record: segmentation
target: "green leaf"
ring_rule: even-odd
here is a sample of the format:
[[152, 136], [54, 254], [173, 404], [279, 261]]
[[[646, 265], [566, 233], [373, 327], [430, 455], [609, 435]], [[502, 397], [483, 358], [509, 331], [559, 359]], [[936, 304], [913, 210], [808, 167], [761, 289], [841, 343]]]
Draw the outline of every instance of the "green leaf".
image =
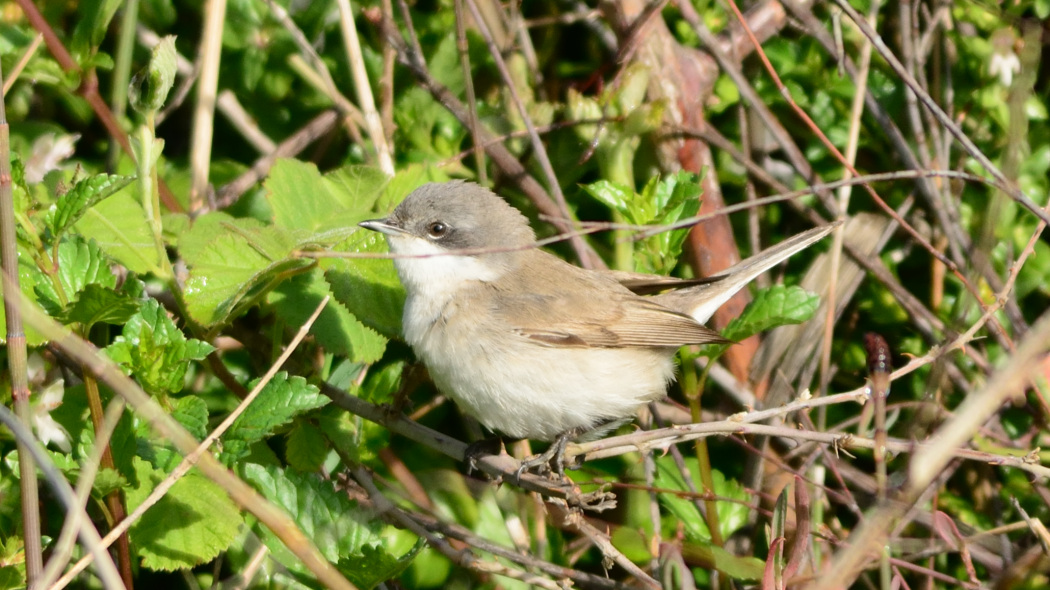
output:
[[75, 302], [62, 314], [61, 319], [65, 324], [79, 323], [89, 328], [97, 323], [106, 323], [120, 325], [128, 321], [139, 310], [139, 302], [125, 294], [108, 287], [96, 284], [89, 284], [82, 291]]
[[379, 169], [371, 166], [355, 165], [350, 165], [329, 172], [324, 177], [329, 189], [336, 198], [347, 203], [346, 208], [364, 212], [371, 211], [389, 183], [392, 179]]
[[[350, 556], [364, 557], [364, 547], [377, 548], [380, 544], [379, 523], [345, 495], [336, 491], [331, 481], [322, 480], [314, 475], [285, 471], [280, 468], [249, 463], [243, 466], [243, 478], [269, 500], [285, 510], [308, 538], [312, 540], [328, 560], [334, 562]], [[268, 546], [279, 555], [284, 554], [285, 548], [273, 545], [278, 542], [269, 533], [263, 536]]]
[[599, 201], [612, 209], [625, 215], [628, 215], [631, 209], [630, 204], [635, 198], [636, 195], [632, 189], [623, 185], [605, 180], [601, 180], [582, 186], [586, 192]]
[[203, 223], [199, 221], [191, 231], [191, 235], [180, 242], [184, 259], [190, 268], [190, 277], [186, 283], [184, 295], [189, 313], [202, 325], [211, 326], [229, 321], [236, 312], [236, 307], [256, 289], [263, 289], [282, 272], [288, 272], [311, 264], [309, 260], [290, 258], [296, 245], [289, 233], [278, 228], [261, 226], [258, 221], [235, 219], [224, 216], [216, 216]]
[[734, 579], [743, 580], [760, 580], [764, 574], [765, 564], [763, 560], [750, 556], [738, 556], [721, 547], [713, 545], [700, 545], [687, 543], [682, 546], [682, 556], [692, 563], [702, 563], [721, 572]]
[[390, 446], [390, 431], [372, 422], [359, 418], [336, 406], [330, 405], [311, 416], [332, 446], [359, 462], [364, 463], [374, 460], [380, 450]]
[[[300, 377], [289, 377], [287, 373], [280, 371], [264, 388], [255, 400], [237, 419], [223, 437], [223, 460], [229, 464], [248, 453], [248, 447], [253, 443], [273, 434], [277, 428], [292, 421], [294, 417], [307, 411], [326, 405], [331, 400], [320, 394], [319, 389]], [[259, 380], [257, 380], [248, 385], [253, 389]]]
[[401, 169], [388, 182], [374, 205], [374, 210], [383, 213], [390, 211], [394, 208], [409, 194], [417, 188], [429, 182], [447, 182], [450, 178], [444, 170], [435, 167], [418, 164], [411, 164]]
[[[25, 251], [26, 246], [20, 242], [18, 246], [18, 252], [17, 257], [19, 282], [22, 293], [28, 301], [37, 303], [39, 298], [37, 284], [50, 281], [36, 265], [32, 256]], [[23, 326], [27, 344], [32, 347], [39, 346], [46, 342], [43, 336], [30, 326]], [[6, 344], [7, 332], [6, 313], [0, 313], [0, 344]], [[0, 291], [0, 305], [3, 305], [3, 295]]]
[[[727, 538], [747, 523], [749, 495], [738, 482], [726, 479], [722, 473], [712, 469], [712, 477], [714, 484], [714, 492], [717, 497], [738, 500], [734, 502], [718, 501], [717, 508], [722, 537]], [[657, 495], [659, 500], [667, 509], [673, 517], [674, 526], [681, 524], [686, 535], [691, 542], [702, 544], [710, 544], [710, 534], [706, 523], [693, 500], [668, 492]], [[691, 492], [672, 457], [667, 456], [657, 459], [657, 476], [655, 482], [655, 487], [683, 492]], [[696, 457], [685, 459], [694, 483], [700, 480]]]
[[[90, 456], [94, 449], [95, 443], [94, 427], [90, 418], [87, 399], [83, 384], [67, 387], [61, 405], [51, 411], [51, 416], [66, 428], [75, 442], [74, 452], [70, 457], [76, 461]], [[138, 484], [132, 460], [138, 452], [138, 442], [131, 412], [126, 409], [120, 417], [110, 437], [109, 446], [114, 463], [121, 476], [133, 484]], [[114, 394], [103, 384], [99, 384], [103, 405], [109, 404]]]
[[41, 304], [52, 316], [60, 316], [70, 301], [75, 300], [80, 292], [89, 284], [95, 284], [105, 287], [115, 287], [116, 277], [110, 268], [110, 263], [96, 243], [85, 241], [82, 237], [74, 235], [66, 238], [59, 244], [57, 259], [58, 280], [62, 290], [61, 296], [50, 279], [38, 280], [35, 290]]
[[369, 546], [363, 547], [362, 556], [351, 556], [340, 560], [337, 564], [338, 569], [356, 586], [363, 590], [369, 590], [386, 581], [397, 577], [409, 567], [414, 559], [427, 544], [421, 538], [409, 551], [400, 557], [396, 557], [382, 548]]
[[128, 481], [117, 470], [110, 468], [100, 468], [92, 485], [94, 493], [97, 497], [103, 498], [110, 493], [122, 489], [128, 485]]
[[208, 421], [209, 413], [207, 403], [198, 396], [191, 395], [172, 400], [171, 415], [200, 442], [208, 435]]
[[[147, 510], [141, 519], [130, 528], [131, 543], [142, 559], [142, 565], [148, 569], [166, 571], [191, 568], [214, 559], [234, 541], [243, 522], [239, 508], [221, 488], [195, 471], [191, 471], [176, 482], [158, 502]], [[145, 460], [136, 457], [134, 462], [139, 484], [126, 492], [129, 512], [138, 507], [167, 474], [163, 471], [156, 470]]]
[[103, 200], [115, 194], [134, 180], [134, 176], [122, 176], [102, 174], [98, 174], [77, 182], [70, 190], [60, 197], [53, 207], [53, 215], [51, 219], [50, 228], [55, 239], [60, 238], [62, 234], [80, 219], [89, 209]]
[[285, 455], [289, 465], [296, 470], [303, 472], [315, 472], [321, 467], [328, 453], [327, 440], [317, 427], [303, 420], [298, 420], [287, 437], [286, 451]]
[[170, 91], [174, 84], [177, 71], [176, 60], [175, 37], [170, 35], [162, 38], [158, 44], [153, 48], [150, 61], [147, 67], [135, 74], [131, 82], [129, 90], [129, 99], [132, 107], [141, 112], [147, 113], [159, 111], [163, 106]]
[[367, 218], [386, 181], [385, 176], [381, 180], [373, 173], [357, 168], [349, 170], [344, 169], [323, 177], [314, 164], [290, 159], [281, 159], [276, 162], [265, 184], [269, 201], [273, 210], [275, 226], [286, 229], [303, 230], [312, 235], [321, 234], [329, 230], [355, 228], [357, 223]]
[[[355, 362], [372, 363], [382, 357], [387, 339], [363, 324], [338, 301], [330, 300], [316, 322], [312, 325], [310, 332], [328, 352], [345, 357]], [[316, 268], [285, 281], [270, 294], [269, 300], [278, 314], [289, 326], [302, 326], [329, 291], [329, 286], [320, 270]]]
[[187, 338], [175, 325], [157, 301], [152, 299], [145, 302], [139, 312], [126, 323], [121, 334], [104, 350], [108, 356], [121, 365], [135, 378], [146, 391], [155, 394], [178, 392], [183, 388], [185, 375], [190, 361], [201, 360], [215, 348], [201, 341]]
[[[406, 294], [397, 276], [392, 260], [372, 259], [328, 258], [321, 261], [320, 266], [325, 271], [324, 276], [330, 287], [332, 295], [367, 326], [391, 339], [401, 335], [401, 320]], [[386, 252], [386, 246], [384, 238], [375, 232], [361, 231], [354, 234], [347, 242], [335, 250], [350, 252]]]
[[141, 274], [159, 271], [159, 262], [151, 228], [145, 212], [140, 202], [133, 197], [134, 186], [129, 186], [90, 208], [75, 225], [76, 230], [86, 238], [95, 240], [103, 251], [132, 271]]
[[[77, 56], [79, 61], [87, 58], [96, 51], [104, 38], [109, 25], [116, 11], [123, 2], [120, 0], [86, 0], [78, 5], [77, 15], [79, 19], [73, 34], [71, 49]], [[85, 68], [86, 64], [80, 63], [81, 67]]]
[[758, 333], [783, 325], [798, 324], [810, 319], [819, 306], [819, 296], [797, 286], [776, 285], [759, 292], [738, 318], [731, 321], [721, 334], [729, 340], [739, 341]]
[[[0, 566], [0, 590], [10, 590], [19, 589], [27, 587], [25, 568], [24, 563], [18, 566], [10, 565]], [[9, 537], [9, 541], [14, 541], [14, 537]]]

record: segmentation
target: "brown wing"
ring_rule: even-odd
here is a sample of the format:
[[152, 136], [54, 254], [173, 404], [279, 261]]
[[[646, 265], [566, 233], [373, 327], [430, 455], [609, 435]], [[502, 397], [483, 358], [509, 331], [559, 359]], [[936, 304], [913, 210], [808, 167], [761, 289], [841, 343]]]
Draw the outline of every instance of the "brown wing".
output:
[[608, 270], [604, 271], [597, 271], [612, 278], [635, 294], [642, 295], [654, 294], [669, 290], [716, 283], [724, 280], [726, 276], [721, 274], [709, 277], [688, 279], [622, 271]]
[[499, 304], [492, 311], [502, 323], [521, 336], [549, 346], [579, 347], [670, 347], [727, 341], [689, 316], [672, 310], [646, 298], [634, 294], [608, 275], [580, 269], [553, 256], [538, 251], [530, 254], [524, 276], [533, 277], [528, 287], [509, 281], [503, 284], [498, 296]]

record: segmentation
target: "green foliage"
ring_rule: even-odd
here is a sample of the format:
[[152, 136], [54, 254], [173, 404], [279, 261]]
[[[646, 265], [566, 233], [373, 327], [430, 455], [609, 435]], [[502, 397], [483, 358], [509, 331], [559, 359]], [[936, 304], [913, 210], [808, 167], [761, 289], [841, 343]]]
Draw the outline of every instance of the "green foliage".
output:
[[[379, 571], [398, 569], [397, 559], [386, 553], [383, 540], [379, 534], [382, 524], [356, 503], [334, 489], [332, 483], [308, 474], [300, 474], [273, 467], [247, 463], [242, 468], [244, 478], [265, 497], [292, 515], [300, 529], [318, 546], [325, 558], [366, 580]], [[293, 571], [304, 573], [302, 563], [288, 557], [287, 550], [268, 532], [261, 537], [278, 559]], [[371, 569], [382, 564], [378, 570]]]
[[147, 300], [135, 315], [127, 321], [120, 336], [116, 337], [113, 343], [105, 349], [106, 354], [137, 379], [145, 391], [157, 395], [182, 391], [189, 362], [203, 359], [214, 350], [212, 346], [199, 340], [185, 337], [156, 300]]
[[[296, 416], [304, 412], [324, 406], [329, 400], [320, 394], [318, 388], [300, 377], [290, 377], [284, 372], [277, 374], [274, 379], [267, 383], [254, 402], [236, 420], [223, 438], [223, 457], [229, 464], [246, 455], [251, 444], [273, 434], [277, 428], [288, 423]], [[249, 385], [254, 388], [259, 384], [254, 382]]]
[[782, 325], [799, 324], [809, 320], [819, 307], [820, 298], [816, 295], [796, 286], [775, 285], [769, 288], [759, 291], [740, 316], [731, 321], [722, 332], [723, 337], [735, 342]]
[[50, 228], [54, 239], [58, 239], [92, 207], [131, 183], [135, 179], [131, 177], [100, 174], [81, 180], [67, 192], [60, 196], [55, 206]]
[[166, 36], [153, 48], [149, 65], [143, 70], [136, 74], [131, 83], [129, 96], [131, 104], [135, 109], [147, 113], [152, 113], [159, 110], [165, 104], [168, 94], [175, 83], [176, 64], [175, 38], [171, 36]]
[[[866, 83], [873, 97], [858, 120], [851, 107], [859, 82], [839, 67], [843, 56], [856, 62], [865, 39], [845, 17], [814, 4], [817, 22], [842, 36], [842, 47], [831, 53], [813, 31], [782, 30], [762, 39], [762, 49], [784, 86], [775, 83], [749, 45], [736, 43], [743, 76], [815, 173], [805, 179], [734, 77], [705, 66], [699, 35], [674, 3], [649, 16], [643, 29], [620, 30], [615, 2], [600, 14], [555, 3], [479, 5], [493, 31], [508, 80], [471, 17], [459, 46], [453, 2], [415, 3], [391, 22], [375, 2], [352, 6], [363, 62], [349, 61], [337, 2], [229, 2], [220, 46], [219, 104], [210, 145], [196, 144], [195, 91], [176, 68], [181, 58], [197, 59], [206, 2], [88, 0], [77, 3], [37, 2], [40, 20], [7, 10], [0, 39], [10, 140], [14, 236], [22, 298], [110, 357], [193, 437], [203, 441], [233, 412], [323, 300], [326, 307], [282, 368], [209, 451], [294, 519], [301, 532], [357, 587], [525, 588], [525, 582], [490, 573], [501, 566], [557, 584], [563, 581], [476, 549], [483, 540], [568, 570], [607, 572], [611, 580], [638, 585], [574, 530], [556, 527], [544, 508], [508, 480], [500, 489], [468, 477], [429, 434], [410, 439], [328, 402], [322, 384], [466, 441], [481, 433], [435, 390], [400, 337], [405, 295], [381, 235], [357, 228], [360, 221], [386, 215], [418, 185], [458, 178], [486, 182], [531, 218], [540, 236], [553, 231], [532, 201], [555, 182], [565, 190], [568, 217], [618, 223], [613, 233], [584, 238], [616, 269], [688, 278], [701, 253], [684, 248], [690, 227], [638, 237], [639, 230], [689, 221], [705, 200], [734, 204], [843, 175], [843, 165], [821, 135], [844, 152], [858, 122], [856, 167], [863, 173], [899, 170], [908, 159], [870, 108], [882, 105], [923, 167], [992, 174], [914, 100], [883, 58], [873, 58]], [[896, 356], [923, 357], [948, 334], [963, 333], [999, 300], [1009, 304], [965, 347], [894, 382], [889, 437], [917, 439], [954, 415], [955, 406], [1010, 358], [1050, 303], [1050, 251], [1034, 216], [996, 188], [958, 178], [934, 178], [935, 198], [928, 201], [911, 178], [872, 186], [948, 256], [961, 247], [960, 273], [945, 272], [901, 230], [877, 256], [896, 286], [866, 275], [834, 328], [829, 375], [808, 367], [834, 392], [863, 386], [867, 361], [861, 333], [884, 333]], [[1050, 0], [1015, 3], [953, 3], [942, 18], [905, 24], [891, 6], [877, 14], [878, 33], [1013, 185], [1042, 205], [1050, 188], [1048, 88], [1036, 25], [1050, 15]], [[767, 570], [782, 572], [787, 554], [715, 543], [687, 482], [713, 481], [720, 538], [787, 534], [790, 504], [779, 501], [771, 519], [737, 480], [741, 461], [711, 444], [710, 467], [658, 457], [651, 490], [637, 454], [586, 462], [571, 477], [584, 490], [610, 484], [620, 509], [586, 517], [610, 535], [615, 547], [667, 587], [713, 588], [715, 578], [754, 585]], [[133, 525], [129, 556], [137, 584], [320, 587], [303, 563], [205, 476], [191, 470]], [[1024, 401], [1002, 409], [969, 444], [991, 467], [967, 460], [935, 491], [940, 515], [974, 529], [966, 538], [1021, 518], [1010, 509], [1013, 498], [1039, 522], [1050, 516], [1028, 473], [997, 459], [1047, 463], [1047, 388], [1036, 385]], [[72, 483], [95, 452], [95, 425], [114, 396], [93, 364], [79, 365], [30, 325], [30, 414], [51, 460]], [[121, 414], [87, 500], [92, 522], [104, 530], [114, 499], [137, 507], [183, 457], [137, 409]], [[813, 531], [854, 532], [856, 509], [872, 506], [861, 473], [872, 469], [869, 453], [780, 456], [818, 487], [830, 461], [851, 462], [844, 484], [854, 494], [827, 494], [811, 513]], [[16, 440], [0, 428], [0, 590], [27, 586]], [[757, 292], [750, 306], [720, 331], [733, 341], [813, 318], [820, 299], [799, 287], [779, 285]], [[783, 240], [814, 214], [835, 217], [818, 198], [808, 196], [729, 217], [738, 243], [715, 244], [715, 251]], [[479, 566], [466, 568], [411, 532], [390, 525], [345, 473], [358, 466], [367, 469], [395, 509], [429, 527], [466, 538]], [[748, 408], [724, 397], [692, 360], [746, 347], [718, 346], [684, 352], [672, 400], [723, 419]], [[692, 5], [716, 35], [735, 30], [735, 16], [720, 4], [702, 0]], [[814, 422], [852, 437], [859, 407], [832, 405]], [[475, 159], [472, 125], [449, 110], [454, 101], [469, 106], [468, 79], [487, 153]], [[49, 494], [40, 496], [47, 549], [67, 517]], [[202, 209], [189, 211], [189, 194], [202, 171], [189, 164], [204, 152], [211, 155]], [[963, 557], [941, 554], [925, 565], [970, 584]], [[352, 67], [366, 69], [379, 117], [362, 108]], [[971, 554], [980, 585], [1005, 559], [989, 550]], [[833, 564], [839, 548], [818, 533], [808, 563]], [[830, 240], [784, 266], [784, 285], [800, 284], [798, 273]], [[394, 173], [379, 169], [375, 124], [384, 127]], [[1014, 532], [999, 539], [1016, 557], [1033, 545], [1030, 535]], [[845, 214], [883, 210], [857, 189]], [[891, 585], [923, 585], [931, 578], [902, 569]], [[306, 125], [330, 108], [338, 114], [330, 130]], [[394, 55], [392, 32], [423, 55]], [[1034, 569], [1018, 587], [1046, 587], [1046, 575]], [[229, 191], [241, 174], [259, 174], [242, 194]], [[69, 49], [75, 68], [54, 58], [55, 40]], [[907, 452], [889, 463], [893, 482], [910, 460]], [[128, 135], [129, 155], [109, 133], [118, 127]], [[814, 121], [818, 134], [788, 104], [785, 93]], [[533, 145], [518, 99], [544, 146]], [[719, 185], [721, 195], [702, 195], [701, 178]], [[920, 537], [930, 533], [917, 521], [902, 531]], [[90, 569], [73, 584], [99, 586]], [[735, 148], [708, 141], [715, 129]], [[259, 566], [255, 538], [270, 550]], [[250, 581], [215, 577], [255, 571]], [[1007, 507], [994, 519], [987, 508], [995, 502]], [[0, 337], [8, 339], [6, 314], [0, 314]], [[994, 291], [1017, 278], [1004, 298]], [[813, 384], [790, 377], [797, 390]]]
[[[714, 493], [717, 497], [727, 500], [717, 503], [722, 538], [726, 538], [747, 522], [747, 501], [750, 497], [739, 483], [727, 479], [718, 471], [713, 472], [715, 486]], [[673, 517], [667, 523], [673, 527], [674, 523], [681, 523], [688, 538], [695, 543], [710, 543], [711, 537], [706, 523], [693, 500], [668, 491], [658, 496], [662, 504], [666, 506]], [[679, 471], [672, 457], [667, 456], [657, 460], [657, 471], [656, 484], [658, 488], [688, 493], [692, 492]], [[686, 458], [686, 462], [693, 482], [700, 481], [696, 458]]]
[[142, 205], [133, 195], [133, 185], [129, 185], [105, 200], [89, 208], [74, 226], [79, 234], [96, 242], [103, 252], [133, 272], [141, 274], [146, 274], [158, 271], [160, 262], [154, 244], [153, 237], [145, 210]]
[[[670, 225], [695, 216], [700, 206], [701, 187], [699, 178], [690, 173], [680, 172], [662, 179], [654, 177], [648, 181], [640, 194], [626, 186], [603, 180], [582, 187], [586, 192], [621, 215], [627, 223], [635, 225]], [[688, 234], [688, 227], [661, 232], [644, 240], [634, 248], [634, 271], [655, 274], [668, 274], [677, 262]]]
[[[339, 302], [333, 300], [328, 303], [318, 320], [311, 329], [311, 333], [332, 353], [349, 358], [355, 362], [371, 363], [381, 359], [387, 339], [362, 323]], [[317, 268], [286, 280], [270, 295], [269, 300], [278, 316], [290, 325], [301, 325], [329, 292], [331, 288]]]
[[[144, 567], [153, 570], [170, 571], [192, 567], [212, 560], [230, 545], [243, 523], [239, 510], [222, 489], [206, 478], [193, 471], [176, 482], [130, 531], [132, 542], [136, 545]], [[139, 485], [127, 490], [128, 509], [135, 510], [167, 475], [165, 471], [155, 469], [146, 461], [136, 458], [134, 464]]]

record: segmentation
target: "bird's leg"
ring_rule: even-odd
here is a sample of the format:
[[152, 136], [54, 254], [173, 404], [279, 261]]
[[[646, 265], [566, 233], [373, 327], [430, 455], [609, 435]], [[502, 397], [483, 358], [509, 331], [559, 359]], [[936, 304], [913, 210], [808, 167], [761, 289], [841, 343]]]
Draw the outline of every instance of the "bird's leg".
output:
[[483, 456], [488, 455], [498, 455], [502, 452], [503, 442], [500, 437], [490, 437], [473, 442], [468, 445], [464, 453], [464, 459], [467, 464], [467, 474], [470, 475], [473, 471], [478, 470], [477, 464], [477, 460]]
[[554, 471], [561, 479], [565, 479], [564, 469], [565, 465], [564, 453], [568, 443], [575, 439], [581, 433], [580, 429], [574, 428], [561, 433], [544, 452], [524, 460], [518, 470], [516, 476], [520, 483], [521, 474], [534, 468], [545, 468], [547, 474], [551, 472], [550, 461], [554, 459]]
[[391, 421], [400, 418], [405, 411], [409, 409], [411, 405], [410, 396], [428, 377], [426, 369], [422, 364], [407, 364], [402, 370], [401, 385], [397, 392], [393, 395], [390, 403], [380, 405], [386, 419]]

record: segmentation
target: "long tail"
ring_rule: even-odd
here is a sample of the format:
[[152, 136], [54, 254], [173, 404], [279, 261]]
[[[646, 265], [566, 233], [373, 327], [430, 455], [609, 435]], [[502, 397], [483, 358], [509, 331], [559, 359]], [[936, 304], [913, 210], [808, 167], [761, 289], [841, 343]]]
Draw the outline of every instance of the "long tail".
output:
[[824, 226], [815, 228], [801, 233], [740, 262], [711, 278], [709, 282], [653, 296], [655, 300], [661, 304], [675, 310], [689, 315], [701, 323], [706, 323], [718, 308], [731, 298], [734, 294], [763, 272], [818, 241], [840, 225], [841, 220]]

